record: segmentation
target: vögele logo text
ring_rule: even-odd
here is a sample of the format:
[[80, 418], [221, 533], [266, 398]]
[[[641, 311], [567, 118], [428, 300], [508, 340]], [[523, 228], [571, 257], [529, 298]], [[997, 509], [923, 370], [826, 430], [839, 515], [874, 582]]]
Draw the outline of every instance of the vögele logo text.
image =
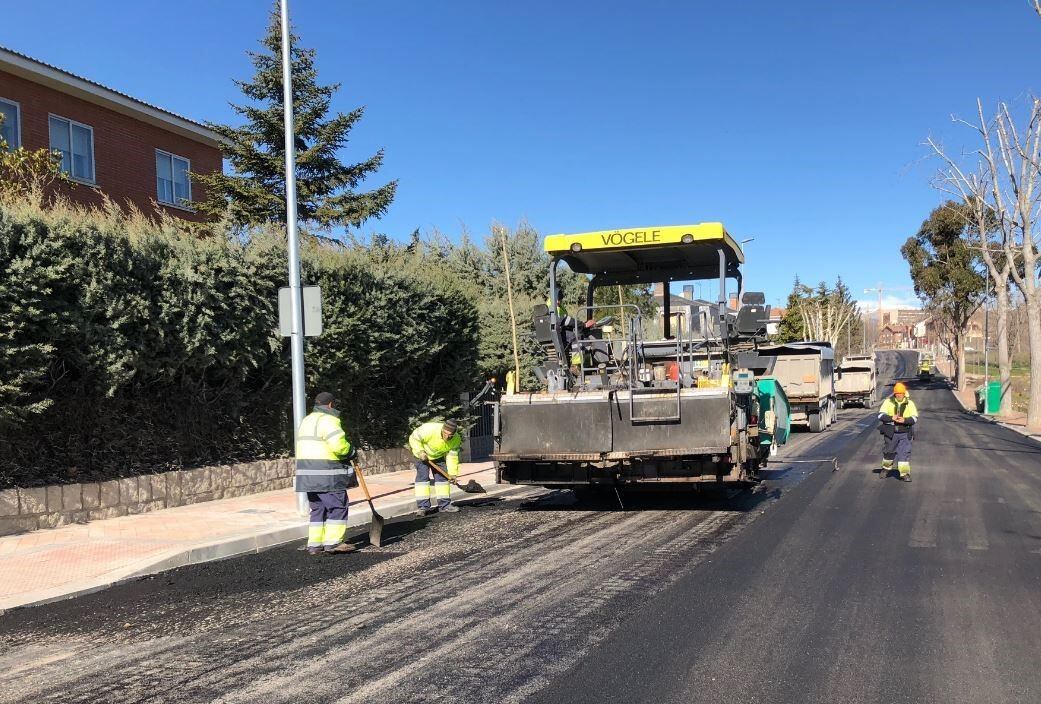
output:
[[655, 243], [660, 242], [660, 230], [654, 230], [652, 231], [637, 231], [617, 232], [601, 235], [601, 238], [604, 245], [627, 245], [636, 244]]

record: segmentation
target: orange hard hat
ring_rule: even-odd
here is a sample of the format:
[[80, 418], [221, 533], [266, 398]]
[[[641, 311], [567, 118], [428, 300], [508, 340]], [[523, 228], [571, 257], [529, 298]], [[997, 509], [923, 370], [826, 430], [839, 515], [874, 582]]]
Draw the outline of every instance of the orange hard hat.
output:
[[894, 385], [893, 390], [894, 394], [907, 394], [907, 388], [905, 384], [901, 382], [898, 382]]

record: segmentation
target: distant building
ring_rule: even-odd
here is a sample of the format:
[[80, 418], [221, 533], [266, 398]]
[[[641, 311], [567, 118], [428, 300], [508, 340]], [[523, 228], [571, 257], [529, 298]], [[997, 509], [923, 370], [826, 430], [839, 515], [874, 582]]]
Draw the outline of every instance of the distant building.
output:
[[[942, 344], [943, 330], [936, 320], [931, 315], [913, 326], [911, 330], [913, 346], [922, 348], [929, 347], [934, 347]], [[972, 315], [965, 327], [965, 346], [981, 351], [983, 347], [983, 338], [986, 325], [985, 312], [981, 309]], [[989, 333], [991, 347], [996, 344], [996, 321], [992, 318]]]
[[223, 168], [220, 136], [202, 124], [12, 50], [0, 47], [0, 133], [11, 148], [51, 149], [62, 153], [62, 168], [78, 187], [62, 189], [71, 200], [87, 205], [101, 205], [104, 194], [120, 205], [131, 203], [146, 214], [160, 210], [192, 221], [203, 217], [191, 209], [189, 202], [203, 200], [202, 186], [192, 181], [191, 174], [218, 172]]
[[899, 309], [883, 311], [883, 323], [892, 323], [913, 326], [929, 317], [928, 311], [921, 309]]
[[770, 315], [767, 325], [767, 335], [770, 337], [777, 335], [779, 331], [779, 327], [787, 311], [785, 308], [778, 307], [776, 308], [771, 308]]
[[[694, 286], [685, 284], [682, 289], [683, 295], [670, 294], [670, 302], [671, 334], [687, 336], [689, 329], [697, 336], [704, 334], [704, 329], [706, 320], [713, 335], [718, 328], [718, 304], [700, 299], [694, 297]], [[654, 287], [654, 299], [656, 304], [657, 316], [656, 324], [659, 334], [664, 328], [664, 285], [658, 282]]]
[[878, 337], [878, 346], [882, 348], [897, 349], [910, 347], [912, 338], [910, 326], [893, 323], [890, 323], [883, 326]]

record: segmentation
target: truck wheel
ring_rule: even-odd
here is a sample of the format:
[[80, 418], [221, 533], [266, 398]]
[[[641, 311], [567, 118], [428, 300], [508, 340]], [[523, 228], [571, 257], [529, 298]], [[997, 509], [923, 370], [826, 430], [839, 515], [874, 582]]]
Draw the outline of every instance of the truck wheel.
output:
[[820, 433], [823, 429], [820, 411], [808, 414], [808, 425], [811, 433]]

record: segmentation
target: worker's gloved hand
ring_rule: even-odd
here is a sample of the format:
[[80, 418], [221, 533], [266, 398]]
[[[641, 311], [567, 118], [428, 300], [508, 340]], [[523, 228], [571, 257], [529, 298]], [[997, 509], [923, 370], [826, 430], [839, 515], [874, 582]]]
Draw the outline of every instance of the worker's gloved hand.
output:
[[428, 455], [424, 452], [420, 452], [417, 456], [416, 454], [417, 459], [424, 462], [428, 460]]
[[349, 450], [345, 458], [348, 462], [353, 461], [357, 458], [357, 447], [352, 445]]

